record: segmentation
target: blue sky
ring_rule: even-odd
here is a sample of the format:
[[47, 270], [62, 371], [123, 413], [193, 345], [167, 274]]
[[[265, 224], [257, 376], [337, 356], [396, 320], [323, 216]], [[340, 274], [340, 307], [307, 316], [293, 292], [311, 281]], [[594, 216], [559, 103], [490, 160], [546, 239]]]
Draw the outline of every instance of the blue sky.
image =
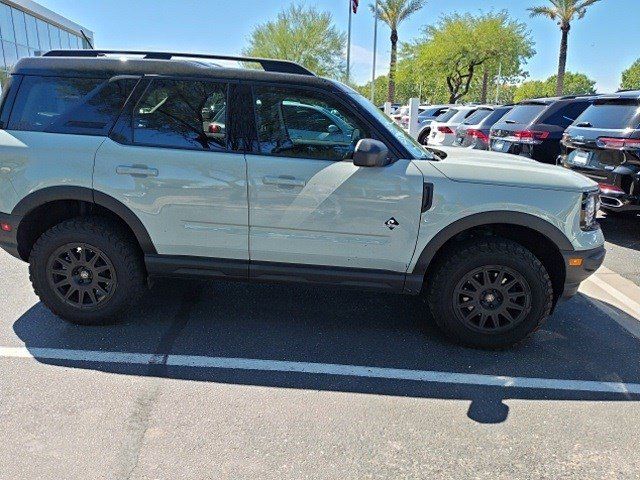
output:
[[[236, 54], [243, 48], [253, 27], [275, 16], [278, 11], [289, 4], [289, 0], [83, 0], [36, 0], [41, 4], [93, 30], [97, 48], [157, 49], [163, 50]], [[591, 8], [584, 19], [575, 23], [571, 32], [568, 65], [569, 70], [584, 72], [597, 81], [599, 91], [615, 90], [619, 85], [621, 72], [640, 56], [640, 29], [638, 25], [638, 0], [603, 0]], [[435, 22], [442, 14], [454, 12], [473, 12], [507, 9], [514, 18], [527, 22], [535, 40], [537, 54], [526, 67], [532, 78], [545, 78], [556, 72], [560, 31], [551, 20], [529, 18], [525, 8], [534, 5], [545, 4], [548, 0], [428, 0], [426, 7], [403, 25], [400, 30], [400, 39], [405, 41], [419, 34], [422, 26]], [[373, 19], [368, 9], [361, 7], [360, 13], [354, 16], [352, 62], [354, 79], [360, 82], [368, 80], [371, 74]], [[307, 4], [333, 13], [335, 24], [346, 31], [348, 0], [306, 0]], [[388, 69], [389, 47], [389, 30], [381, 24], [379, 44], [379, 74]], [[361, 0], [361, 5], [366, 6], [369, 2]]]

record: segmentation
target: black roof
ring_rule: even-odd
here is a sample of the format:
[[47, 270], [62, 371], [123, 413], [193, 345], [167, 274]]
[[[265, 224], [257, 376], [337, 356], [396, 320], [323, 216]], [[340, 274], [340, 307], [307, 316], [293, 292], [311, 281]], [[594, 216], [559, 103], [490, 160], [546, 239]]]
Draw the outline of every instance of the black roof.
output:
[[[278, 71], [268, 71], [251, 68], [229, 68], [199, 60], [197, 55], [179, 54], [186, 58], [177, 59], [143, 58], [129, 55], [117, 56], [64, 56], [48, 55], [40, 57], [27, 57], [18, 61], [13, 70], [13, 74], [56, 76], [71, 76], [101, 78], [109, 78], [120, 75], [172, 75], [218, 79], [242, 79], [283, 83], [293, 83], [301, 85], [338, 88], [338, 82], [309, 74], [293, 73], [282, 73]], [[205, 58], [237, 59], [235, 57], [201, 56]], [[135, 55], [145, 54], [136, 52]]]
[[593, 100], [597, 99], [601, 95], [596, 94], [592, 95], [571, 95], [552, 97], [548, 97], [529, 99], [520, 102], [516, 105], [538, 104], [541, 105], [550, 105], [556, 102], [562, 101], [579, 100]]
[[607, 97], [621, 98], [640, 99], [640, 90], [620, 90], [614, 94], [608, 95], [605, 96]]

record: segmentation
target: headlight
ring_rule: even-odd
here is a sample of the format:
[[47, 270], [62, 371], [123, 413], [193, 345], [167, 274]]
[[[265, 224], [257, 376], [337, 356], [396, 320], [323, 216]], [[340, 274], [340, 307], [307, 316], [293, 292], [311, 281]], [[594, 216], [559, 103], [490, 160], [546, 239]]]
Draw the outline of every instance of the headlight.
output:
[[598, 227], [596, 216], [600, 208], [600, 197], [599, 192], [588, 192], [583, 194], [581, 213], [581, 229], [585, 231], [592, 230]]

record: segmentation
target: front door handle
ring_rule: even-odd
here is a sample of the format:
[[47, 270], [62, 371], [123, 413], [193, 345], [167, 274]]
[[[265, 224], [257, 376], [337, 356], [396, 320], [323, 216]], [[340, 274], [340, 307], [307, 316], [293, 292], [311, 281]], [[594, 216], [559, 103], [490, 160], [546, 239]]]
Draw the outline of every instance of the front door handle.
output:
[[262, 178], [264, 185], [272, 185], [288, 187], [302, 187], [306, 186], [306, 181], [289, 176], [266, 176]]
[[127, 166], [121, 165], [116, 168], [116, 173], [119, 175], [128, 175], [140, 177], [156, 177], [160, 174], [157, 169], [153, 168], [133, 166]]

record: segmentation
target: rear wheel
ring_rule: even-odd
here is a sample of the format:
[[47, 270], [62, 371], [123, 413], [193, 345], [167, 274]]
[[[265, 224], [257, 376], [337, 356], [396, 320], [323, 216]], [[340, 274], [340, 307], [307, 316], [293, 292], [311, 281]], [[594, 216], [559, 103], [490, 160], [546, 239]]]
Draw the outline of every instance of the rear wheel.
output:
[[70, 322], [86, 325], [108, 324], [117, 321], [126, 308], [136, 304], [137, 299], [143, 290], [145, 276], [144, 265], [136, 244], [116, 223], [100, 217], [86, 217], [66, 221], [53, 227], [42, 235], [35, 244], [30, 256], [30, 277], [35, 291], [41, 300], [53, 313]]
[[475, 239], [453, 248], [448, 256], [437, 264], [433, 273], [427, 280], [429, 305], [436, 323], [448, 338], [457, 343], [477, 348], [498, 349], [509, 347], [525, 339], [540, 326], [550, 313], [553, 302], [553, 289], [549, 275], [539, 260], [529, 251], [513, 241], [492, 237], [485, 239]]

